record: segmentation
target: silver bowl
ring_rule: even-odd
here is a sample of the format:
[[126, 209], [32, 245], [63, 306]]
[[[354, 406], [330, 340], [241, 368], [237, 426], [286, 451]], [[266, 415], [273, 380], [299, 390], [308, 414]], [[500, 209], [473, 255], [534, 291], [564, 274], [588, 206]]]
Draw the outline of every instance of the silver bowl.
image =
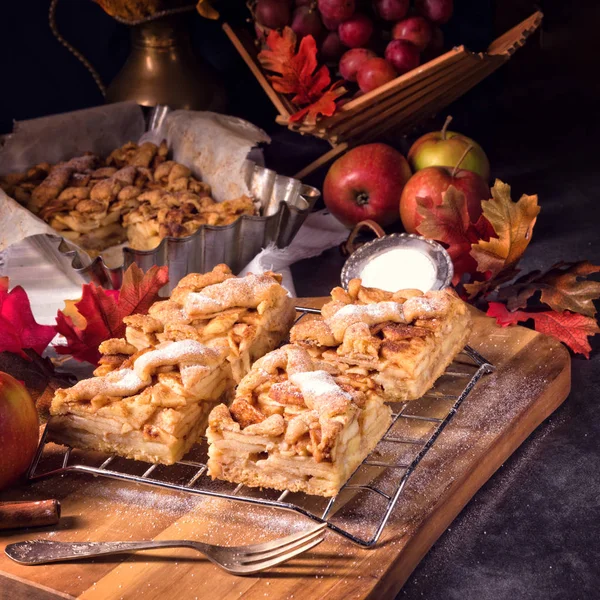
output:
[[436, 278], [431, 290], [439, 290], [451, 285], [454, 272], [452, 261], [448, 253], [439, 243], [414, 234], [398, 233], [383, 236], [363, 245], [350, 255], [342, 268], [341, 277], [341, 284], [346, 290], [351, 279], [358, 278], [366, 264], [376, 257], [398, 247], [405, 247], [418, 250], [430, 258], [436, 268]]

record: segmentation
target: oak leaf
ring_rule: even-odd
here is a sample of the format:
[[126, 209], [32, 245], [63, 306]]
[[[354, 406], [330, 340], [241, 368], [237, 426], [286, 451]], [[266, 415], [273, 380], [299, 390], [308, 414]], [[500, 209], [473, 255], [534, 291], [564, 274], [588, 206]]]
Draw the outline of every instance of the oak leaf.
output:
[[567, 310], [592, 317], [597, 313], [593, 300], [600, 298], [600, 282], [586, 279], [589, 275], [600, 272], [600, 266], [594, 265], [587, 261], [572, 263], [558, 263], [546, 272], [535, 271], [519, 279], [512, 284], [501, 289], [498, 295], [499, 299], [506, 300], [509, 310], [513, 310], [525, 307], [529, 299], [537, 292], [541, 292], [540, 301], [556, 311], [562, 311]]
[[168, 281], [168, 267], [152, 267], [145, 275], [137, 265], [133, 264], [126, 270], [118, 297], [113, 291], [108, 291], [92, 283], [83, 285], [81, 299], [74, 305], [80, 315], [85, 321], [85, 328], [78, 327], [71, 316], [62, 311], [57, 313], [57, 329], [67, 340], [67, 344], [54, 347], [59, 354], [70, 354], [77, 360], [97, 364], [100, 357], [98, 350], [100, 343], [110, 338], [123, 336], [125, 332], [124, 317], [133, 314], [146, 314], [149, 308], [158, 298], [158, 292]]
[[24, 350], [31, 349], [41, 355], [56, 334], [56, 327], [38, 324], [35, 320], [27, 294], [21, 286], [16, 286], [9, 293], [9, 279], [5, 277], [0, 277], [0, 352], [10, 352], [18, 354], [23, 357], [28, 357]]
[[581, 354], [589, 359], [591, 348], [588, 338], [600, 333], [600, 329], [595, 319], [591, 317], [567, 311], [558, 312], [553, 310], [536, 312], [530, 311], [508, 311], [506, 305], [498, 302], [490, 302], [487, 315], [496, 318], [497, 323], [504, 327], [533, 319], [535, 331], [554, 337], [568, 346], [573, 352]]
[[475, 274], [477, 267], [477, 263], [470, 253], [472, 246], [482, 239], [488, 239], [493, 232], [489, 223], [482, 215], [476, 223], [472, 223], [468, 212], [465, 194], [450, 185], [442, 197], [440, 205], [435, 205], [430, 197], [417, 198], [417, 211], [423, 218], [416, 230], [425, 237], [444, 243], [452, 259], [454, 268], [453, 285], [457, 285], [461, 280], [464, 274]]
[[519, 272], [516, 266], [530, 242], [532, 234], [540, 209], [536, 195], [531, 196], [523, 195], [518, 202], [513, 202], [510, 193], [510, 186], [497, 179], [492, 189], [492, 199], [482, 202], [483, 215], [493, 228], [495, 235], [488, 240], [482, 240], [472, 246], [471, 255], [477, 262], [477, 270], [487, 275], [486, 282], [477, 282], [465, 285], [465, 289], [471, 297], [497, 286], [514, 278]]

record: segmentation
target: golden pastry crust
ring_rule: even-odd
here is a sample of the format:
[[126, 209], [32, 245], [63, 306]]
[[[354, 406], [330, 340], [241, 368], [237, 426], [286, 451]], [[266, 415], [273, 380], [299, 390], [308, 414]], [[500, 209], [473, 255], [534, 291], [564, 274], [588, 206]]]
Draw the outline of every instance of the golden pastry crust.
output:
[[432, 291], [423, 294], [417, 290], [404, 290], [394, 293], [363, 287], [359, 280], [351, 280], [347, 291], [337, 288], [332, 291], [332, 300], [323, 307], [321, 318], [301, 320], [290, 332], [290, 340], [305, 347], [314, 356], [331, 363], [343, 371], [356, 374], [356, 367], [363, 369], [366, 377], [377, 383], [381, 395], [389, 401], [412, 400], [421, 397], [432, 385], [467, 342], [471, 326], [471, 320], [467, 307], [452, 290]]
[[94, 155], [88, 154], [52, 166], [46, 163], [34, 166], [25, 173], [15, 173], [0, 177], [0, 188], [40, 217], [67, 239], [71, 240], [95, 257], [105, 249], [127, 240], [130, 247], [139, 250], [152, 250], [166, 237], [181, 237], [191, 235], [204, 225], [226, 226], [244, 215], [257, 215], [257, 209], [252, 200], [246, 196], [218, 203], [211, 196], [210, 186], [194, 177], [188, 167], [171, 160], [166, 160], [168, 149], [165, 140], [158, 146], [149, 142], [138, 145], [130, 142], [115, 150], [104, 160]]
[[367, 398], [364, 393], [338, 381], [336, 376], [321, 368], [320, 362], [313, 360], [307, 351], [298, 346], [286, 345], [260, 358], [238, 386], [234, 400], [229, 408], [222, 404], [211, 411], [207, 436], [210, 444], [208, 465], [210, 476], [251, 486], [270, 487], [327, 496], [335, 495], [349, 476], [371, 450], [388, 428], [391, 418], [391, 410], [375, 397]]
[[[101, 358], [93, 378], [81, 381], [70, 389], [58, 390], [52, 402], [52, 439], [76, 446], [111, 452], [138, 459], [170, 464], [180, 459], [196, 440], [215, 402], [229, 400], [234, 386], [249, 370], [252, 361], [277, 346], [287, 334], [295, 314], [293, 303], [278, 282], [278, 277], [249, 275], [241, 280], [245, 282], [243, 289], [256, 289], [257, 297], [253, 303], [244, 295], [234, 298], [226, 288], [221, 291], [233, 304], [244, 303], [255, 307], [230, 307], [201, 318], [186, 314], [184, 305], [189, 295], [223, 286], [234, 277], [225, 265], [219, 265], [210, 274], [186, 276], [176, 289], [172, 299], [155, 303], [150, 309], [150, 315], [132, 315], [124, 318], [125, 339], [108, 339], [100, 345]], [[265, 302], [264, 290], [268, 288], [273, 300], [259, 316], [257, 307]]]

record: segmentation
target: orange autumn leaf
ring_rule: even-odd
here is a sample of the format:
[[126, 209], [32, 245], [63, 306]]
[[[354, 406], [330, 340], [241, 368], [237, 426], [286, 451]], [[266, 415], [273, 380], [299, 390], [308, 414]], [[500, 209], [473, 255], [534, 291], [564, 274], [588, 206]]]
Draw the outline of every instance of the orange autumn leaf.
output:
[[274, 89], [280, 93], [293, 94], [292, 102], [299, 105], [303, 105], [315, 102], [320, 98], [331, 81], [328, 68], [324, 65], [318, 68], [316, 43], [314, 37], [309, 35], [302, 38], [297, 52], [295, 51], [296, 45], [296, 35], [291, 28], [286, 27], [281, 35], [277, 30], [273, 30], [269, 33], [266, 43], [268, 49], [261, 51], [258, 56], [263, 68], [277, 74], [268, 76]]
[[318, 66], [317, 55], [317, 46], [314, 38], [310, 35], [303, 37], [296, 53], [296, 34], [287, 26], [281, 34], [276, 30], [270, 31], [266, 41], [267, 48], [261, 51], [258, 56], [259, 61], [264, 69], [272, 73], [267, 76], [276, 92], [287, 94], [293, 94], [292, 103], [302, 108], [290, 117], [291, 122], [304, 121], [313, 125], [321, 115], [332, 116], [337, 108], [335, 100], [346, 92], [339, 81], [327, 89], [331, 82], [331, 77], [326, 65]]
[[[125, 330], [124, 317], [133, 314], [146, 314], [149, 308], [158, 298], [158, 292], [168, 281], [168, 267], [152, 267], [145, 275], [137, 265], [133, 264], [125, 272], [121, 288], [117, 295], [113, 290], [108, 291], [92, 283], [83, 285], [81, 299], [75, 302], [74, 306], [79, 316], [73, 319], [72, 313], [59, 311], [57, 315], [57, 329], [67, 340], [67, 345], [55, 346], [56, 351], [60, 354], [70, 354], [77, 360], [97, 364], [100, 356], [98, 345], [109, 338], [124, 336]], [[75, 321], [82, 323], [81, 319], [85, 320], [85, 327], [78, 326]]]
[[530, 242], [534, 226], [540, 210], [538, 203], [537, 195], [529, 196], [524, 194], [518, 202], [513, 202], [510, 193], [510, 186], [497, 179], [492, 189], [492, 199], [482, 202], [483, 215], [493, 227], [496, 237], [491, 237], [488, 241], [482, 240], [472, 246], [471, 255], [477, 262], [477, 270], [488, 277], [488, 281], [464, 285], [470, 297], [512, 279], [518, 272], [516, 266]]
[[337, 82], [316, 101], [294, 114], [290, 116], [289, 121], [294, 122], [304, 121], [306, 124], [313, 125], [317, 122], [319, 116], [331, 116], [335, 113], [337, 106], [335, 100], [345, 94], [347, 90], [342, 87], [342, 82]]
[[589, 358], [591, 350], [591, 346], [588, 338], [595, 335], [600, 334], [600, 329], [594, 318], [568, 311], [559, 312], [555, 311], [509, 311], [504, 304], [497, 302], [490, 302], [487, 315], [495, 318], [498, 324], [504, 327], [533, 319], [535, 331], [554, 337], [568, 346], [574, 352]]

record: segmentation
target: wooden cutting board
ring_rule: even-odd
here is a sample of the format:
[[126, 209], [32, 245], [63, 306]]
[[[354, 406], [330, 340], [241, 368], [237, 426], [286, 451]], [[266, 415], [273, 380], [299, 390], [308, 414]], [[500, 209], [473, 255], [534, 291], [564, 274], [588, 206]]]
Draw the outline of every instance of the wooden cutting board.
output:
[[[475, 327], [469, 343], [498, 368], [495, 372], [482, 378], [407, 483], [407, 487], [376, 549], [364, 550], [329, 531], [324, 542], [310, 552], [260, 576], [242, 578], [228, 575], [189, 549], [151, 551], [128, 556], [122, 555], [85, 562], [29, 567], [13, 563], [2, 553], [0, 557], [0, 600], [44, 600], [79, 597], [89, 600], [175, 598], [179, 600], [214, 599], [317, 598], [327, 596], [328, 600], [356, 598], [393, 598], [427, 551], [474, 494], [542, 421], [564, 401], [570, 391], [570, 356], [559, 342], [522, 327], [499, 328], [479, 311], [474, 311]], [[244, 504], [163, 491], [89, 476], [71, 474], [0, 494], [0, 500], [59, 498], [63, 509], [60, 527], [3, 533], [0, 543], [2, 551], [7, 543], [36, 538], [69, 541], [159, 539], [191, 539], [233, 545], [270, 540], [308, 526], [309, 522], [293, 514]], [[304, 306], [320, 306], [324, 299], [303, 299], [298, 303]]]

